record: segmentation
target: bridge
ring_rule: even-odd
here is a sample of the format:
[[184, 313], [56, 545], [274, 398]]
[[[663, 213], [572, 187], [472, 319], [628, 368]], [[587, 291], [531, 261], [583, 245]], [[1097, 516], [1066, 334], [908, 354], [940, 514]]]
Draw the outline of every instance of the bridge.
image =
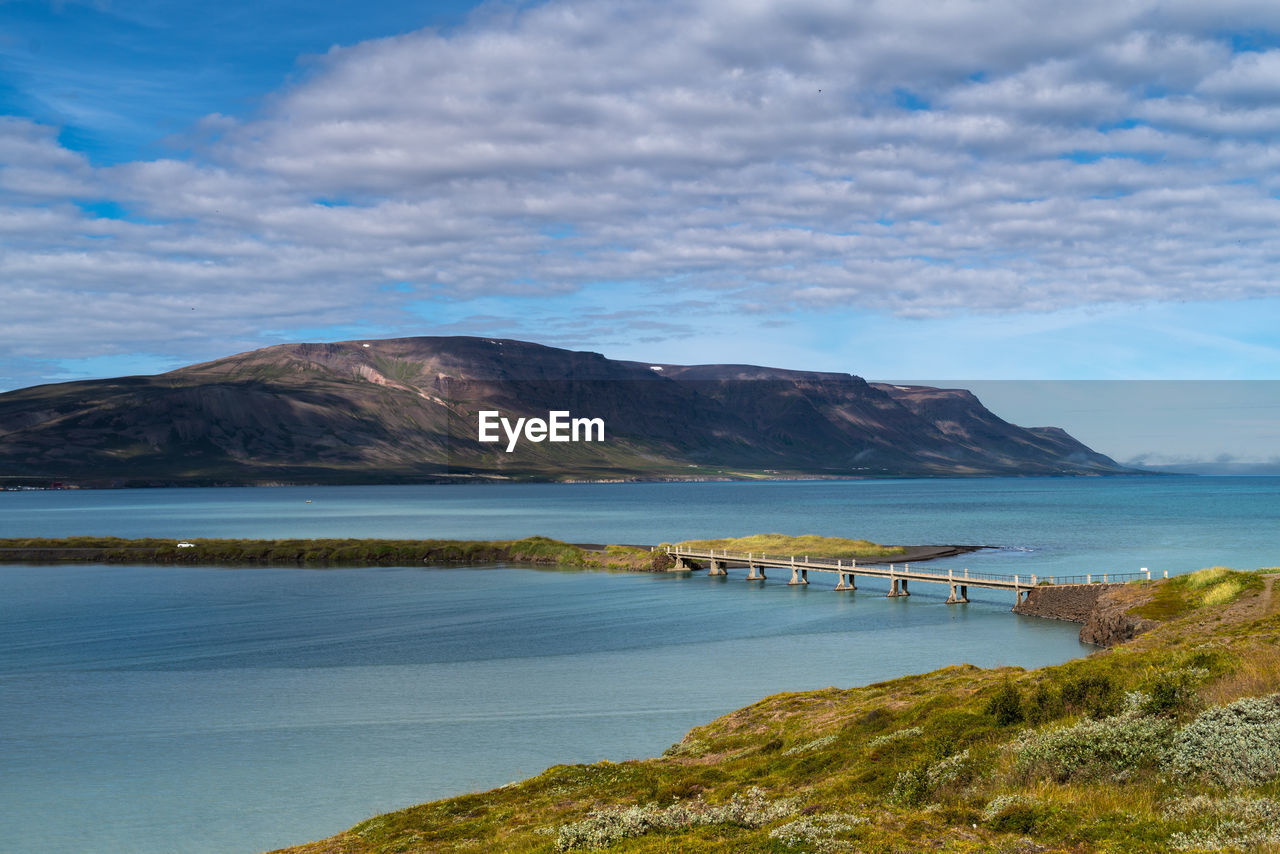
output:
[[1019, 605], [1027, 591], [1040, 586], [1061, 586], [1151, 579], [1150, 571], [1144, 568], [1138, 572], [1093, 574], [1066, 576], [1009, 575], [948, 569], [913, 569], [910, 563], [881, 565], [859, 564], [853, 559], [811, 558], [807, 556], [784, 556], [671, 546], [664, 549], [675, 561], [674, 571], [692, 570], [691, 561], [705, 563], [709, 576], [726, 575], [730, 566], [749, 568], [748, 581], [765, 581], [765, 569], [791, 570], [789, 585], [808, 585], [808, 572], [829, 573], [837, 575], [836, 592], [857, 590], [855, 579], [858, 575], [885, 579], [890, 583], [886, 597], [910, 596], [909, 581], [947, 584], [951, 589], [946, 604], [968, 603], [968, 587], [1013, 591]]

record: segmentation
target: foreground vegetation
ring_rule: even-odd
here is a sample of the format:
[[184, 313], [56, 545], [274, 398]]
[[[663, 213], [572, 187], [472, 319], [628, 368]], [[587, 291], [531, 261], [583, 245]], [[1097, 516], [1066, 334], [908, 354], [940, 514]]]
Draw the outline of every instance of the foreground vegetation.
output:
[[1280, 851], [1280, 596], [1273, 595], [1276, 569], [1248, 573], [1216, 568], [1173, 580], [1145, 583], [1133, 604], [1164, 623], [1124, 645], [1052, 668], [984, 670], [965, 664], [863, 687], [776, 695], [695, 729], [658, 759], [553, 767], [537, 777], [492, 791], [438, 801], [373, 818], [331, 839], [292, 849], [293, 854], [364, 854], [368, 852], [551, 852], [604, 849], [613, 852], [1051, 852]]
[[665, 553], [629, 546], [608, 545], [600, 549], [589, 549], [543, 537], [487, 541], [453, 540], [335, 539], [296, 539], [272, 540], [196, 538], [180, 548], [177, 539], [128, 539], [109, 537], [73, 537], [56, 539], [34, 538], [0, 539], [0, 560], [87, 560], [112, 563], [156, 562], [191, 565], [206, 564], [228, 565], [369, 566], [420, 565], [424, 563], [483, 563], [506, 562], [661, 571], [671, 564]]
[[736, 552], [781, 555], [812, 555], [831, 559], [888, 557], [905, 554], [907, 549], [901, 546], [885, 546], [863, 539], [852, 539], [812, 535], [792, 536], [777, 534], [759, 534], [742, 537], [682, 541], [679, 545], [691, 548], [708, 549], [725, 549]]

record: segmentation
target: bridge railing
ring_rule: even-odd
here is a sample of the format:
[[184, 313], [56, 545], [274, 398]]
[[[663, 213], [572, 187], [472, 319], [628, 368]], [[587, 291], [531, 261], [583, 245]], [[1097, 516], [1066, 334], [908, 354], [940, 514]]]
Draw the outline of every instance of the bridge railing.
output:
[[1071, 575], [1050, 575], [1041, 577], [1040, 581], [1056, 585], [1080, 585], [1100, 583], [1125, 583], [1131, 581], [1147, 581], [1151, 580], [1150, 572], [1107, 572]]
[[[1104, 572], [1069, 575], [1009, 574], [953, 569], [914, 568], [909, 571], [911, 575], [926, 575], [941, 580], [962, 583], [966, 580], [1005, 583], [1029, 587], [1041, 585], [1079, 585], [1099, 583], [1120, 583], [1137, 580], [1152, 580], [1149, 570], [1134, 572]], [[879, 574], [890, 570], [882, 564], [872, 565], [858, 565], [855, 559], [813, 558], [809, 556], [775, 555], [673, 546], [666, 549], [668, 554], [748, 563], [752, 561], [775, 562], [789, 565], [794, 562], [797, 568], [815, 568]], [[910, 566], [906, 563], [894, 566], [898, 574], [906, 571], [900, 567]]]
[[754, 560], [763, 562], [770, 561], [789, 564], [793, 560], [798, 567], [817, 565], [834, 568], [838, 566], [845, 568], [856, 567], [856, 559], [850, 558], [845, 559], [784, 555], [771, 555], [764, 553], [733, 552], [726, 550], [685, 548], [673, 546], [666, 550], [668, 554], [710, 558], [746, 562]]

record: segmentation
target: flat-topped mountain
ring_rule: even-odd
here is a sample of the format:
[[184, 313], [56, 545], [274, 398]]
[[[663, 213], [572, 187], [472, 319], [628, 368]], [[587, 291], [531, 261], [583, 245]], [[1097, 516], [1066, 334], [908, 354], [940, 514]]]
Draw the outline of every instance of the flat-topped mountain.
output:
[[[0, 394], [0, 481], [116, 485], [303, 482], [373, 483], [500, 479], [532, 480], [810, 476], [837, 477], [1114, 474], [1128, 471], [1055, 428], [1023, 428], [1002, 421], [965, 390], [871, 384], [850, 374], [795, 371], [743, 365], [677, 365], [630, 362], [518, 341], [462, 337], [426, 337], [270, 347], [157, 375], [45, 385]], [[551, 410], [604, 422], [604, 441], [537, 442], [521, 439], [510, 453], [505, 433], [500, 442], [479, 442], [480, 411], [497, 411], [513, 425], [518, 418], [546, 418]]]

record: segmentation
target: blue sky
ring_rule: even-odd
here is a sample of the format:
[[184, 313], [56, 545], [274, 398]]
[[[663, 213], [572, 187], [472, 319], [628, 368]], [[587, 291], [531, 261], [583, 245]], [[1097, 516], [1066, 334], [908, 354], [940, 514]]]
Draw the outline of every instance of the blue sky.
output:
[[340, 0], [210, 3], [0, 0], [0, 389], [82, 377], [154, 372], [278, 342], [441, 334], [507, 336], [645, 361], [754, 363], [850, 372], [871, 378], [1280, 380], [1280, 7], [1265, 3], [832, 2], [828, 0], [715, 2], [363, 3]]

